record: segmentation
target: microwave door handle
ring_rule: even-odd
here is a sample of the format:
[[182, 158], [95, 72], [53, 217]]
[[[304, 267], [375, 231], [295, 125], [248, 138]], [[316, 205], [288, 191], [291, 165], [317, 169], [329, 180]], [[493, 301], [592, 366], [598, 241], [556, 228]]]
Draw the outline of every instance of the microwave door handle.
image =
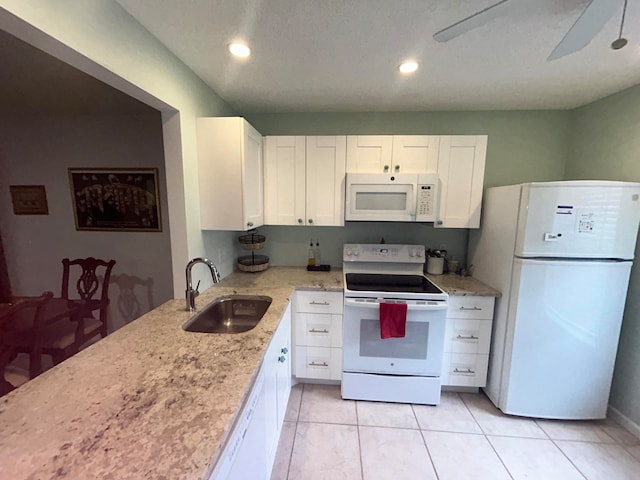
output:
[[[436, 304], [407, 304], [407, 311], [431, 311], [446, 310], [447, 306], [445, 302], [439, 302]], [[365, 302], [359, 302], [355, 300], [349, 299], [345, 299], [344, 305], [359, 308], [375, 309], [379, 309], [379, 304], [385, 301]]]

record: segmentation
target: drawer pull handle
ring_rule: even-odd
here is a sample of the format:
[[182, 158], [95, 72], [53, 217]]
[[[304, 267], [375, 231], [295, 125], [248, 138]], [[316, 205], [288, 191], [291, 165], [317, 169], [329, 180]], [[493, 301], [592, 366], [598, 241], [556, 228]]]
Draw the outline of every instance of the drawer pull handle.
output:
[[321, 302], [312, 301], [311, 300], [310, 305], [316, 305], [329, 306], [330, 304], [330, 303], [325, 301]]
[[466, 311], [464, 310], [473, 311], [480, 311], [483, 309], [480, 307], [476, 307], [478, 306], [471, 307], [473, 308], [467, 307], [462, 306], [458, 308], [461, 310], [459, 311]]
[[464, 369], [460, 369], [456, 367], [455, 369], [454, 367], [454, 373], [473, 374], [475, 374], [475, 371], [469, 368]]
[[316, 366], [323, 367], [327, 367], [329, 366], [327, 362], [317, 363], [313, 361], [307, 364], [310, 366]]
[[309, 330], [309, 333], [325, 333], [325, 334], [329, 333], [329, 330], [325, 329], [319, 330], [317, 330], [313, 328]]
[[456, 337], [456, 339], [463, 340], [478, 340], [479, 338], [479, 337], [474, 335], [470, 335], [466, 336], [458, 334]]

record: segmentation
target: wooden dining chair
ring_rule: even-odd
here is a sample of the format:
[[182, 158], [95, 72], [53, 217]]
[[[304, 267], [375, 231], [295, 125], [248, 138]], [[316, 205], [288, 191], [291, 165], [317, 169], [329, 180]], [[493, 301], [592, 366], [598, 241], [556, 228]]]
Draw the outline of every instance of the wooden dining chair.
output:
[[77, 340], [80, 346], [98, 335], [103, 338], [107, 336], [108, 332], [107, 315], [110, 302], [109, 289], [111, 273], [116, 261], [112, 260], [107, 261], [89, 257], [71, 260], [67, 258], [62, 260], [63, 270], [61, 297], [70, 301], [79, 303], [85, 306], [86, 314], [82, 319], [83, 325], [79, 326]]
[[14, 389], [12, 385], [4, 379], [5, 368], [12, 362], [17, 353], [28, 353], [29, 359], [30, 379], [42, 372], [43, 325], [45, 321], [43, 313], [46, 305], [53, 297], [53, 292], [44, 292], [40, 297], [22, 298], [15, 299], [13, 303], [2, 314], [0, 321], [0, 390], [2, 395]]

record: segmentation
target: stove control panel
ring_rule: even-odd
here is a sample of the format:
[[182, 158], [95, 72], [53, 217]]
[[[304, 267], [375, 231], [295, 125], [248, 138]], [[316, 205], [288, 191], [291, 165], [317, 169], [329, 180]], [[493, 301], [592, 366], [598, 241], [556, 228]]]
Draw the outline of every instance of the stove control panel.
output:
[[425, 259], [425, 247], [421, 245], [406, 245], [384, 244], [345, 244], [343, 247], [343, 261], [348, 262], [365, 262], [398, 263], [424, 263]]

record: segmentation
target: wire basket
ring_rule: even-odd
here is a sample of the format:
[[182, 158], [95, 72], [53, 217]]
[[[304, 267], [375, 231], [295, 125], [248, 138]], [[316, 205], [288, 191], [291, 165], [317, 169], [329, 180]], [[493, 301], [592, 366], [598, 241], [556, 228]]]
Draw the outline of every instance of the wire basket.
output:
[[239, 270], [246, 272], [259, 272], [268, 269], [269, 265], [269, 257], [265, 255], [258, 255], [252, 254], [238, 257], [237, 261]]
[[256, 234], [249, 234], [245, 235], [241, 235], [238, 239], [240, 246], [243, 250], [258, 250], [263, 248], [265, 243], [265, 236]]

